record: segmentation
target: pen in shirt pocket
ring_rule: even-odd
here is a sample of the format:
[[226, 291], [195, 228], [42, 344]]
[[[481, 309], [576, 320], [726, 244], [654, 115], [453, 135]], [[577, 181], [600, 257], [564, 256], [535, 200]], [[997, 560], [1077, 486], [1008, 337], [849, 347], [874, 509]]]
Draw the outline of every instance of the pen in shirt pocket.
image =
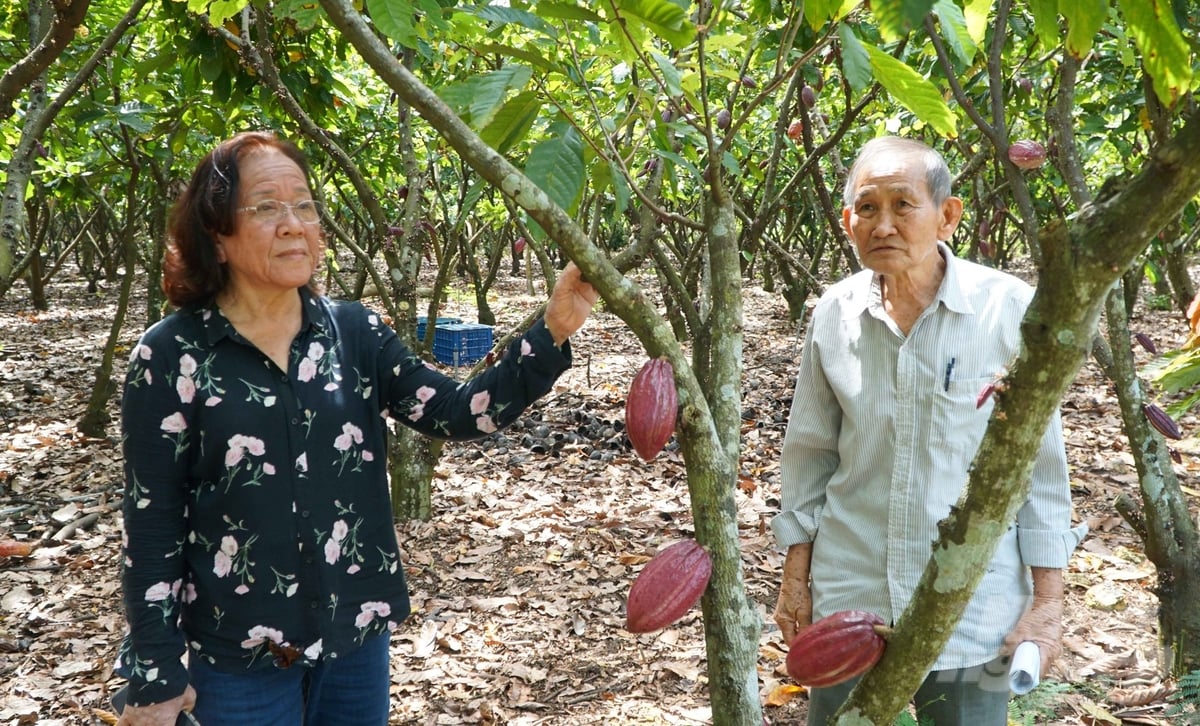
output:
[[956, 361], [956, 357], [951, 357], [945, 368], [944, 383], [944, 391], [948, 393], [949, 387], [951, 382]]

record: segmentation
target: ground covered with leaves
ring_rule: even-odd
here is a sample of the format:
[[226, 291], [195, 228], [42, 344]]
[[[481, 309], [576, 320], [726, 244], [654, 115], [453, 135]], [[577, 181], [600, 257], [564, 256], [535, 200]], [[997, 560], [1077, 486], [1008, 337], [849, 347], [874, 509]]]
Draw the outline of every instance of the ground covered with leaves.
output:
[[[693, 532], [684, 468], [673, 443], [650, 464], [636, 458], [622, 430], [625, 390], [645, 356], [619, 318], [600, 310], [574, 340], [577, 365], [516, 425], [479, 443], [446, 446], [435, 477], [431, 520], [398, 524], [415, 612], [392, 639], [392, 724], [437, 725], [709, 724], [703, 632], [699, 609], [658, 634], [634, 635], [623, 629], [625, 596], [636, 574], [657, 550]], [[27, 309], [20, 286], [0, 302], [0, 539], [31, 543], [31, 555], [0, 560], [0, 724], [114, 724], [107, 699], [122, 681], [111, 672], [123, 629], [120, 607], [121, 469], [115, 402], [107, 438], [86, 438], [76, 430], [115, 311], [116, 289], [90, 294], [67, 281], [52, 288], [50, 311]], [[1175, 686], [1159, 678], [1154, 573], [1136, 536], [1111, 507], [1117, 494], [1138, 492], [1112, 389], [1090, 365], [1082, 370], [1062, 408], [1078, 518], [1093, 530], [1070, 563], [1064, 656], [1036, 691], [1014, 703], [1014, 723], [1062, 724], [1181, 723]], [[766, 718], [773, 724], [802, 724], [807, 700], [784, 673], [785, 647], [770, 618], [782, 561], [769, 536], [768, 520], [778, 509], [779, 454], [801, 343], [779, 297], [755, 288], [746, 290], [746, 366], [743, 422], [744, 452], [736, 496], [746, 582], [765, 623], [759, 645], [759, 677]], [[494, 296], [500, 334], [525, 317], [543, 299], [514, 277]], [[1133, 324], [1165, 348], [1184, 339], [1186, 326], [1179, 314], [1139, 310]], [[1197, 457], [1185, 450], [1176, 469], [1192, 500], [1197, 502]], [[117, 376], [142, 325], [124, 329]], [[472, 320], [469, 307], [446, 310]]]

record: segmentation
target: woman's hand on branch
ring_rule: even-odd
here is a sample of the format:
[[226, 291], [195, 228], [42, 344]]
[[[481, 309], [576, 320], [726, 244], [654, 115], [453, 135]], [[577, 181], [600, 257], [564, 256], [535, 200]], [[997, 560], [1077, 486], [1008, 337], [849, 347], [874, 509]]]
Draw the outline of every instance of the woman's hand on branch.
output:
[[598, 291], [589, 283], [584, 280], [578, 267], [573, 262], [568, 264], [559, 277], [549, 299], [544, 316], [545, 323], [556, 345], [560, 345], [578, 330], [586, 320], [599, 296]]

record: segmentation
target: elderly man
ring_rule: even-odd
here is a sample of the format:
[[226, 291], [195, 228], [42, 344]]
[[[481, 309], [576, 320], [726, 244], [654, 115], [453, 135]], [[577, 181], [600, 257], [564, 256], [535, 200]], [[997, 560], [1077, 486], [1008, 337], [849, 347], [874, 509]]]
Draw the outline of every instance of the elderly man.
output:
[[[884, 136], [866, 144], [850, 171], [844, 192], [843, 223], [866, 270], [831, 287], [815, 307], [803, 355], [782, 455], [782, 512], [771, 522], [778, 544], [787, 551], [781, 588], [774, 616], [788, 642], [810, 621], [847, 609], [869, 610], [891, 623], [906, 608], [928, 560], [938, 521], [946, 516], [967, 482], [968, 468], [986, 428], [992, 404], [976, 407], [976, 395], [1018, 353], [1019, 326], [1033, 289], [1011, 275], [954, 258], [947, 245], [962, 215], [962, 201], [950, 194], [950, 174], [943, 156], [919, 141]], [[915, 698], [919, 719], [939, 725], [1003, 726], [1007, 721], [1008, 690], [980, 680], [983, 667], [1028, 639], [1040, 645], [1043, 669], [1061, 653], [1062, 569], [1087, 529], [1071, 527], [1071, 501], [1060, 421], [1056, 417], [1045, 432], [1032, 474], [1032, 492], [1004, 537], [961, 621]], [[809, 725], [823, 726], [846, 699], [855, 681], [810, 692]]]

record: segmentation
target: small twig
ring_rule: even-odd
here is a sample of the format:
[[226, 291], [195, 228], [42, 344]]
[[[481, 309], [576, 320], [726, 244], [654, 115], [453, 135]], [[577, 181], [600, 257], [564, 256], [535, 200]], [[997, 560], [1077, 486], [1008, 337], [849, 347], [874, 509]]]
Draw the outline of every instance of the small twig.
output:
[[111, 510], [106, 509], [99, 511], [93, 512], [77, 519], [64, 526], [53, 535], [50, 539], [54, 541], [61, 542], [73, 535], [79, 529], [87, 529], [97, 522], [101, 514]]

